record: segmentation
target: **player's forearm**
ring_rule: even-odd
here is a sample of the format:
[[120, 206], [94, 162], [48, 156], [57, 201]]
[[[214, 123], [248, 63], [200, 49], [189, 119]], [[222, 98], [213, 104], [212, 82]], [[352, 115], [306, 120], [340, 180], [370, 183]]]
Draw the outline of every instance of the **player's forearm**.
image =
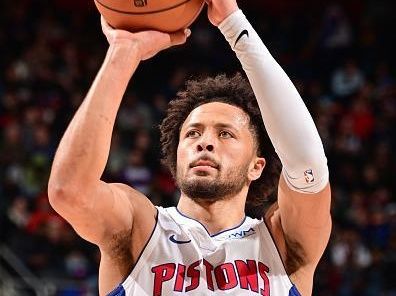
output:
[[[259, 104], [265, 126], [284, 167], [284, 172], [289, 176], [288, 180], [303, 180], [310, 177], [309, 170], [314, 168], [313, 175], [318, 171], [320, 180], [316, 179], [314, 184], [302, 184], [301, 192], [307, 188], [307, 192], [321, 190], [327, 183], [328, 176], [327, 163], [322, 144], [312, 118], [298, 92], [289, 78], [280, 66], [270, 54], [258, 35], [240, 11], [234, 13], [221, 23], [219, 27], [237, 55], [248, 77]], [[318, 188], [309, 188], [314, 186]]]
[[111, 45], [108, 51], [104, 62], [85, 99], [73, 118], [62, 139], [59, 146], [53, 163], [49, 185], [62, 190], [80, 190], [80, 187], [88, 186], [92, 182], [98, 182], [104, 170], [109, 154], [112, 133], [117, 113], [123, 96], [129, 81], [139, 62], [137, 52], [133, 45]]

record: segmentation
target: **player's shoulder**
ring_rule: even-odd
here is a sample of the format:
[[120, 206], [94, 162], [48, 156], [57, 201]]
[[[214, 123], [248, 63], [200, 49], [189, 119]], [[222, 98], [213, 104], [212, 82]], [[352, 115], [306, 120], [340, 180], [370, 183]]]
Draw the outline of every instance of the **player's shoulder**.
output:
[[124, 203], [128, 204], [125, 206], [130, 206], [133, 211], [134, 218], [138, 218], [139, 216], [146, 217], [149, 215], [155, 217], [157, 214], [157, 209], [147, 196], [130, 186], [126, 184], [122, 183], [109, 183], [112, 190], [116, 197], [123, 199]]
[[113, 189], [123, 193], [131, 197], [132, 197], [135, 195], [139, 197], [140, 198], [147, 198], [146, 196], [137, 190], [130, 186], [124, 183], [109, 183], [109, 187], [110, 185]]

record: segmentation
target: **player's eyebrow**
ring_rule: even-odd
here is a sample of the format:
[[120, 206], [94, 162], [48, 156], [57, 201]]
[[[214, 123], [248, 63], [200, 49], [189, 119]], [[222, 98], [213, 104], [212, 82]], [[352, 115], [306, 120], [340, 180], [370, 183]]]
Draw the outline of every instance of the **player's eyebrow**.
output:
[[[219, 122], [219, 123], [214, 124], [214, 127], [218, 129], [224, 128], [233, 130], [234, 131], [238, 131], [238, 130], [234, 125], [227, 123], [223, 123]], [[205, 127], [206, 126], [202, 123], [198, 122], [194, 122], [189, 124], [184, 128], [187, 129], [192, 128], [196, 128], [201, 129]]]
[[215, 127], [218, 128], [222, 128], [231, 129], [236, 131], [238, 130], [234, 125], [226, 123], [219, 123], [215, 124]]
[[193, 128], [191, 127], [197, 128], [201, 128], [205, 126], [201, 123], [197, 122], [196, 123], [192, 123], [188, 124], [185, 128]]

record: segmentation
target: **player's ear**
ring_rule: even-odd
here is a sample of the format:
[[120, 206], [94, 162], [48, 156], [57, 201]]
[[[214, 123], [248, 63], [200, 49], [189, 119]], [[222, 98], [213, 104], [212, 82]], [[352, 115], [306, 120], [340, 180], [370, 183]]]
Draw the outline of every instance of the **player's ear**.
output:
[[265, 158], [261, 157], [255, 157], [251, 165], [249, 170], [248, 175], [250, 181], [254, 181], [260, 178], [261, 175], [265, 167], [266, 163], [266, 162]]

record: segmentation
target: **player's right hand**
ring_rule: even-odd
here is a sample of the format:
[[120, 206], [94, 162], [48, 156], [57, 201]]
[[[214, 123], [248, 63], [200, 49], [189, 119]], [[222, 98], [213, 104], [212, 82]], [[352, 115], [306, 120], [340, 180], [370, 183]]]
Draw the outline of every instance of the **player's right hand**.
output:
[[144, 31], [133, 33], [125, 30], [113, 29], [101, 15], [101, 22], [102, 30], [110, 45], [125, 44], [129, 44], [133, 43], [136, 44], [140, 60], [146, 60], [154, 56], [159, 52], [172, 46], [184, 44], [192, 32], [188, 29], [178, 31], [174, 33], [165, 33], [157, 31]]
[[205, 0], [205, 1], [208, 6], [208, 10], [207, 12], [209, 21], [214, 25], [217, 26], [221, 23], [230, 15], [234, 12], [239, 9], [236, 0]]

